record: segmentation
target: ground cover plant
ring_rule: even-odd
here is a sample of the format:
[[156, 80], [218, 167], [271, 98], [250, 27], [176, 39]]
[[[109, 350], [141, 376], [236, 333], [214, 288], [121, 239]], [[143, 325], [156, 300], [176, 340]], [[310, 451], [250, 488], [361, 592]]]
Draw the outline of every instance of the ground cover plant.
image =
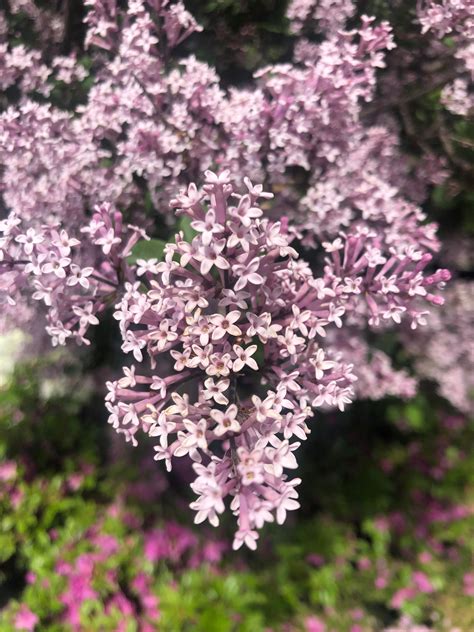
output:
[[[54, 368], [36, 365], [20, 368], [2, 391], [1, 422], [1, 533], [2, 629], [143, 630], [353, 630], [468, 630], [472, 623], [473, 578], [472, 574], [473, 488], [472, 425], [463, 415], [435, 411], [423, 397], [404, 405], [392, 403], [375, 421], [367, 417], [364, 404], [354, 407], [352, 420], [334, 413], [324, 415], [308, 447], [313, 460], [305, 459], [305, 474], [311, 472], [319, 483], [303, 485], [304, 510], [290, 521], [290, 534], [278, 528], [270, 530], [256, 558], [254, 553], [236, 556], [231, 547], [232, 520], [222, 525], [217, 538], [210, 528], [194, 530], [186, 508], [185, 491], [181, 502], [176, 502], [177, 483], [152, 470], [146, 450], [126, 451], [106, 425], [91, 423], [89, 413], [83, 417], [83, 396], [72, 400], [63, 385], [45, 391], [42, 386]], [[70, 380], [80, 380], [80, 374], [71, 367]], [[68, 411], [68, 434], [61, 420]]]

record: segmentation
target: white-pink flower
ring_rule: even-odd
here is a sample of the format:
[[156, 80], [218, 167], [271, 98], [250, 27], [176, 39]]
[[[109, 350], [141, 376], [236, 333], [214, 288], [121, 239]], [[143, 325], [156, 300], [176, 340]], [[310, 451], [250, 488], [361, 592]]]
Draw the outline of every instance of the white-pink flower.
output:
[[233, 336], [240, 336], [242, 333], [241, 329], [235, 324], [240, 318], [241, 314], [237, 309], [224, 315], [217, 314], [211, 318], [211, 322], [213, 323], [214, 327], [212, 334], [212, 340], [220, 340], [227, 334]]
[[236, 405], [232, 404], [225, 412], [213, 408], [210, 412], [211, 417], [217, 424], [213, 429], [214, 434], [217, 436], [221, 436], [229, 432], [239, 432], [241, 426], [237, 419], [238, 409]]
[[257, 345], [251, 345], [245, 349], [238, 345], [234, 345], [233, 348], [236, 358], [233, 363], [233, 371], [238, 372], [242, 370], [244, 366], [248, 366], [254, 370], [258, 370], [258, 365], [254, 358], [250, 357], [257, 351]]

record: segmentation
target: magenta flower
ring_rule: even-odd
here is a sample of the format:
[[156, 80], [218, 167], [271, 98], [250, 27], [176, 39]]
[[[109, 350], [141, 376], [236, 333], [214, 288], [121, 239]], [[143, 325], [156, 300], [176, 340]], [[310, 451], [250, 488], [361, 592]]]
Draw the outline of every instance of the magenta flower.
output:
[[39, 619], [26, 605], [22, 605], [15, 617], [14, 624], [16, 630], [25, 630], [31, 632], [34, 630], [39, 621]]

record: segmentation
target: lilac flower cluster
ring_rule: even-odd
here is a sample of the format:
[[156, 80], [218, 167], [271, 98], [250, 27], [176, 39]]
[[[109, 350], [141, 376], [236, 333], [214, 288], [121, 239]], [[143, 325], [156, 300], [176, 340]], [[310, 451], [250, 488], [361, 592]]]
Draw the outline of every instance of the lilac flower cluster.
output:
[[250, 91], [231, 90], [228, 103], [221, 110], [229, 142], [227, 156], [218, 162], [236, 171], [249, 165], [258, 178], [267, 177], [273, 185], [294, 199], [294, 183], [288, 169], [300, 168], [314, 177], [342, 158], [347, 150], [351, 136], [360, 130], [362, 104], [372, 100], [376, 83], [376, 70], [385, 66], [384, 53], [394, 47], [390, 26], [386, 22], [374, 25], [374, 19], [364, 16], [358, 29], [351, 31], [340, 30], [317, 46], [303, 39], [297, 43], [293, 63], [268, 66], [255, 73], [257, 88]]
[[8, 305], [15, 306], [15, 296], [22, 298], [29, 289], [32, 301], [38, 301], [45, 306], [47, 321], [46, 331], [52, 338], [53, 346], [64, 344], [68, 338], [75, 338], [78, 343], [91, 344], [85, 335], [90, 325], [97, 325], [99, 321], [96, 314], [102, 312], [113, 301], [117, 288], [127, 279], [133, 278], [131, 269], [128, 265], [126, 259], [135, 244], [146, 236], [143, 230], [133, 225], [124, 226], [121, 213], [114, 210], [110, 205], [104, 204], [97, 207], [90, 222], [80, 230], [86, 237], [83, 243], [69, 233], [57, 223], [36, 227], [28, 226], [14, 213], [0, 223], [0, 275], [3, 301]]
[[[192, 219], [191, 227], [198, 233], [189, 244], [179, 232], [174, 243], [166, 245], [164, 261], [141, 262], [137, 272], [142, 282], [129, 285], [114, 315], [120, 323], [124, 351], [132, 352], [137, 363], [148, 355], [152, 375], [138, 374], [135, 365], [124, 369], [124, 377], [108, 385], [107, 405], [112, 425], [134, 444], [139, 429], [158, 439], [155, 458], [171, 469], [173, 457], [191, 457], [197, 476], [192, 486], [199, 498], [191, 505], [197, 512], [197, 523], [207, 519], [216, 526], [228, 495], [239, 526], [234, 542], [235, 549], [245, 543], [255, 549], [258, 528], [275, 517], [281, 525], [288, 511], [298, 507], [295, 488], [300, 479], [288, 481], [284, 470], [297, 468], [294, 452], [309, 431], [306, 422], [313, 406], [336, 405], [342, 409], [352, 399], [352, 366], [339, 362], [319, 344], [331, 322], [340, 325], [345, 310], [337, 292], [314, 277], [306, 264], [300, 260], [281, 224], [266, 220], [256, 201], [272, 196], [246, 180], [247, 194], [238, 194], [231, 183], [229, 171], [218, 175], [208, 172], [202, 193], [192, 184], [172, 202], [175, 207]], [[189, 382], [188, 394], [180, 394], [179, 385]], [[142, 291], [143, 282], [149, 290]]]
[[[208, 167], [219, 146], [213, 113], [223, 94], [217, 85], [218, 78], [212, 69], [190, 56], [170, 71], [165, 62], [174, 48], [199, 27], [180, 2], [134, 0], [123, 10], [115, 1], [89, 0], [86, 18], [86, 43], [95, 70], [89, 73], [74, 53], [66, 57], [56, 50], [32, 51], [12, 43], [12, 37], [0, 36], [0, 88], [18, 88], [21, 97], [0, 113], [0, 162], [2, 166], [2, 193], [6, 206], [26, 219], [40, 214], [45, 221], [50, 217], [73, 220], [98, 203], [114, 200], [123, 207], [143, 209], [144, 189], [138, 182], [144, 180], [146, 190], [156, 204], [163, 199], [168, 203], [170, 188], [191, 163], [196, 174]], [[68, 111], [46, 102], [37, 95], [49, 96], [54, 86], [71, 85], [71, 89], [83, 90], [82, 83], [86, 77], [91, 84], [84, 102]]]
[[[349, 361], [354, 364], [354, 371], [358, 379], [354, 384], [354, 388], [357, 399], [361, 399], [377, 401], [389, 396], [405, 399], [409, 399], [415, 396], [418, 388], [418, 380], [405, 369], [397, 369], [393, 367], [390, 357], [381, 350], [372, 348], [361, 336], [359, 331], [352, 331], [346, 326], [343, 331], [329, 332], [328, 341], [336, 349]], [[416, 334], [420, 331], [418, 327]]]
[[436, 31], [438, 35], [443, 36], [455, 32], [467, 32], [474, 37], [474, 3], [470, 0], [425, 0], [419, 3], [418, 10], [418, 16], [424, 33], [430, 30]]
[[335, 33], [339, 30], [343, 29], [347, 20], [355, 14], [356, 8], [352, 0], [292, 0], [289, 5], [287, 11], [287, 16], [291, 23], [293, 32], [300, 33], [309, 22], [313, 22], [318, 30], [325, 32]]
[[449, 35], [452, 39], [450, 46], [454, 51], [454, 58], [461, 60], [465, 72], [445, 85], [443, 89], [441, 99], [446, 108], [454, 114], [461, 116], [469, 116], [474, 109], [474, 98], [472, 94], [472, 85], [474, 78], [474, 0], [445, 0], [439, 1], [431, 0], [419, 3], [418, 12], [418, 19], [422, 28], [422, 33], [430, 32], [441, 38]]
[[[442, 299], [427, 290], [446, 281], [447, 271], [422, 276], [429, 259], [413, 251], [395, 253], [387, 261], [371, 242], [371, 235], [350, 235], [344, 248], [341, 238], [324, 246], [328, 255], [323, 277], [315, 278], [307, 265], [299, 259], [282, 224], [268, 221], [256, 202], [272, 196], [246, 179], [247, 193], [237, 193], [226, 170], [219, 175], [207, 171], [203, 192], [191, 185], [172, 202], [178, 213], [188, 215], [197, 234], [190, 243], [178, 232], [174, 244], [166, 245], [164, 260], [138, 261], [138, 282], [128, 285], [115, 313], [123, 339], [122, 351], [131, 353], [139, 364], [148, 356], [150, 371], [138, 373], [136, 365], [124, 369], [124, 377], [108, 384], [107, 406], [113, 427], [135, 445], [140, 430], [157, 439], [155, 460], [164, 460], [169, 470], [175, 457], [191, 457], [197, 477], [192, 486], [199, 498], [192, 504], [198, 523], [206, 519], [216, 526], [228, 495], [239, 526], [233, 545], [256, 548], [257, 530], [270, 521], [284, 522], [287, 511], [298, 507], [295, 486], [300, 480], [287, 481], [284, 470], [297, 468], [294, 452], [309, 432], [306, 422], [317, 406], [337, 406], [342, 410], [353, 398], [354, 367], [324, 344], [327, 330], [343, 327], [343, 318], [364, 319], [374, 325], [407, 317], [413, 328], [423, 322], [424, 312], [417, 307], [420, 298], [437, 303]], [[186, 392], [179, 391], [186, 382]]]
[[414, 358], [416, 370], [420, 376], [438, 383], [440, 394], [456, 408], [467, 414], [472, 414], [474, 409], [473, 399], [474, 383], [474, 284], [468, 281], [458, 280], [447, 289], [445, 308], [439, 313], [432, 313], [426, 328], [414, 335], [406, 335], [406, 347]]
[[[349, 140], [361, 127], [361, 103], [373, 99], [377, 70], [384, 66], [384, 52], [394, 47], [390, 26], [364, 16], [358, 29], [345, 31], [343, 25], [317, 46], [303, 40], [297, 46], [294, 63], [269, 66], [256, 73], [256, 84], [248, 88], [224, 91], [214, 70], [191, 55], [171, 67], [167, 60], [176, 46], [199, 27], [180, 3], [135, 1], [122, 9], [116, 2], [88, 1], [86, 42], [96, 73], [88, 76], [78, 57], [28, 50], [0, 38], [0, 64], [3, 88], [16, 87], [21, 96], [0, 115], [0, 154], [2, 190], [6, 205], [23, 217], [77, 217], [95, 204], [114, 199], [123, 208], [143, 209], [144, 194], [149, 195], [155, 208], [166, 208], [177, 184], [186, 185], [215, 163], [236, 173], [253, 173], [256, 180], [269, 180], [275, 189], [280, 188], [282, 205], [295, 198], [294, 184], [286, 171], [297, 166], [316, 176], [346, 155]], [[92, 83], [84, 102], [67, 112], [37, 98], [38, 89], [46, 97], [57, 83], [79, 85], [86, 78]], [[50, 138], [62, 139], [51, 144]]]

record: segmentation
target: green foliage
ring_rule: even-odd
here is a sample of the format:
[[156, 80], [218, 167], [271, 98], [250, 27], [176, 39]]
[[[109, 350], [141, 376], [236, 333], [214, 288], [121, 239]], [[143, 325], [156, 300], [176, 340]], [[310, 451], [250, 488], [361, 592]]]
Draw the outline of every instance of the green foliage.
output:
[[[132, 264], [136, 263], [138, 259], [142, 259], [146, 260], [151, 259], [163, 260], [167, 241], [160, 239], [150, 239], [148, 240], [140, 240], [134, 247], [132, 253], [128, 258], [128, 263]], [[191, 227], [191, 219], [186, 216], [180, 217], [176, 225], [176, 232], [182, 232], [184, 240], [188, 242], [191, 242], [197, 232]], [[174, 237], [170, 236], [169, 241], [174, 241]]]
[[192, 228], [191, 223], [192, 221], [190, 217], [184, 215], [179, 218], [177, 225], [177, 230], [183, 232], [184, 240], [190, 243], [196, 235], [196, 231]]
[[265, 599], [259, 589], [256, 577], [248, 573], [239, 573], [231, 572], [225, 575], [215, 575], [206, 573], [199, 569], [185, 572], [176, 584], [165, 583], [160, 591], [160, 603], [162, 610], [160, 621], [160, 630], [171, 632], [175, 630], [195, 630], [199, 632], [230, 632], [236, 630], [250, 632], [264, 630], [262, 614], [258, 609]]
[[256, 69], [270, 63], [284, 60], [291, 49], [292, 38], [289, 33], [289, 26], [285, 14], [287, 0], [187, 0], [186, 5], [204, 28], [204, 33], [193, 36], [188, 46], [202, 59], [215, 66], [224, 83], [241, 83], [249, 80]]
[[128, 258], [128, 262], [132, 264], [136, 263], [138, 259], [145, 259], [143, 260], [153, 259], [162, 260], [164, 256], [164, 250], [167, 243], [163, 240], [159, 239], [152, 239], [148, 240], [140, 240], [135, 246], [132, 253]]
[[[430, 400], [422, 396], [408, 404], [356, 405], [348, 415], [320, 417], [314, 427], [314, 438], [308, 442], [305, 468], [311, 471], [312, 482], [303, 490], [302, 511], [286, 529], [268, 528], [257, 554], [228, 553], [219, 564], [191, 563], [192, 554], [152, 563], [145, 553], [146, 533], [173, 515], [179, 488], [178, 482], [155, 503], [142, 503], [127, 487], [150, 478], [135, 462], [111, 463], [104, 458], [105, 426], [88, 422], [80, 389], [49, 387], [45, 398], [43, 380], [52, 378], [46, 363], [17, 369], [9, 387], [0, 392], [0, 557], [1, 630], [11, 631], [21, 603], [40, 619], [38, 629], [53, 632], [67, 630], [62, 599], [69, 580], [57, 571], [58, 561], [77, 566], [79, 558], [101, 552], [96, 536], [113, 538], [119, 545], [109, 554], [96, 558], [91, 586], [95, 596], [84, 600], [80, 608], [81, 629], [113, 632], [119, 624], [131, 632], [140, 630], [135, 615], [122, 613], [112, 600], [119, 593], [137, 600], [134, 580], [144, 574], [159, 605], [159, 630], [217, 632], [283, 630], [290, 622], [293, 630], [303, 630], [306, 617], [317, 615], [334, 632], [346, 632], [353, 624], [352, 613], [357, 610], [363, 632], [378, 632], [405, 613], [417, 621], [438, 620], [436, 629], [446, 632], [448, 619], [463, 632], [468, 632], [473, 626], [469, 596], [464, 593], [463, 576], [470, 571], [474, 551], [472, 506], [474, 501], [474, 456], [466, 450], [474, 438], [474, 428], [461, 419], [434, 412]], [[413, 585], [417, 572], [428, 579], [431, 590], [417, 592], [394, 606], [393, 597]], [[425, 519], [430, 512], [439, 512], [440, 519]], [[76, 375], [71, 367], [69, 377], [73, 384]]]

